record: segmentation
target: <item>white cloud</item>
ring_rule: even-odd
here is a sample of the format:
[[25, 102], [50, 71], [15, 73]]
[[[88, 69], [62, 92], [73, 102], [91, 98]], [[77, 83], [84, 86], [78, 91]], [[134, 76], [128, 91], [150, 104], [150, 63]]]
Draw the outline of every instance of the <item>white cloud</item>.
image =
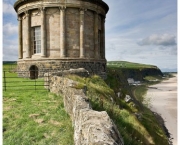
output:
[[165, 46], [176, 45], [176, 37], [172, 35], [167, 34], [159, 35], [155, 34], [150, 36], [146, 38], [145, 38], [138, 42], [139, 45], [160, 45]]
[[[135, 62], [151, 64], [156, 65], [161, 68], [176, 68], [177, 62], [177, 47], [176, 43], [177, 31], [177, 0], [171, 0], [173, 1], [165, 0], [154, 0], [146, 1], [138, 0], [134, 3], [133, 0], [104, 0], [109, 6], [109, 11], [106, 17], [106, 58], [108, 61], [113, 60], [123, 60]], [[3, 19], [4, 17], [3, 32], [4, 38], [3, 45], [4, 55], [3, 60], [17, 60], [18, 56], [18, 44], [17, 35], [18, 30], [15, 9], [14, 11], [13, 5], [16, 0], [3, 0]], [[141, 46], [137, 44], [138, 41], [146, 39], [148, 45]]]
[[3, 25], [3, 35], [6, 37], [12, 35], [17, 35], [18, 31], [18, 26], [11, 23], [5, 23], [7, 24]]
[[13, 60], [17, 60], [18, 52], [18, 45], [16, 44], [14, 45], [12, 41], [11, 43], [7, 44], [6, 43], [3, 47], [3, 60], [9, 60], [7, 61]]
[[3, 2], [3, 13], [6, 14], [16, 15], [16, 13], [12, 5], [7, 3]]

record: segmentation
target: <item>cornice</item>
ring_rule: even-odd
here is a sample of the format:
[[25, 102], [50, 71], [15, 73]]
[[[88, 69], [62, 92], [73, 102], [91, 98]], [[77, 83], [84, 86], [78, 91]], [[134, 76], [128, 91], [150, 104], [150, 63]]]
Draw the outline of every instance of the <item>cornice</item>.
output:
[[[73, 0], [76, 1], [89, 2], [94, 4], [98, 4], [97, 5], [102, 7], [102, 9], [103, 7], [106, 13], [107, 13], [109, 9], [109, 7], [104, 1], [100, 0]], [[17, 13], [18, 8], [23, 5], [27, 4], [31, 2], [39, 2], [37, 1], [42, 2], [43, 2], [43, 0], [17, 0], [14, 4], [14, 8], [16, 11]], [[52, 1], [54, 0], [49, 0], [50, 2], [54, 3], [58, 3], [57, 0]], [[44, 2], [48, 2], [48, 0], [47, 0]]]

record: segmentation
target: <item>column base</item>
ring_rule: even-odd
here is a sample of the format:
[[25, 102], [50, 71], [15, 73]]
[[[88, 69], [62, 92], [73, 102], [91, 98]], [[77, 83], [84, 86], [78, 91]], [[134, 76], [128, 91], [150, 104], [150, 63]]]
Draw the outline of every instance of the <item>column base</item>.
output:
[[84, 56], [80, 56], [80, 58], [84, 59], [86, 57]]
[[59, 58], [66, 58], [66, 56], [64, 55]]

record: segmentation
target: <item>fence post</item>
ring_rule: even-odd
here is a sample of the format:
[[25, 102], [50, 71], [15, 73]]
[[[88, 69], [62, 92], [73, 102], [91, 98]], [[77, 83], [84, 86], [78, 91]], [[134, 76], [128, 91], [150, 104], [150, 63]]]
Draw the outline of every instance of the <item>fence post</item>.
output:
[[4, 89], [6, 92], [6, 81], [5, 70], [4, 73]]
[[37, 76], [36, 71], [38, 70], [34, 70], [35, 72], [35, 92], [36, 90], [36, 79], [37, 77], [36, 74]]
[[50, 86], [49, 73], [49, 69], [48, 71], [48, 90], [50, 93]]

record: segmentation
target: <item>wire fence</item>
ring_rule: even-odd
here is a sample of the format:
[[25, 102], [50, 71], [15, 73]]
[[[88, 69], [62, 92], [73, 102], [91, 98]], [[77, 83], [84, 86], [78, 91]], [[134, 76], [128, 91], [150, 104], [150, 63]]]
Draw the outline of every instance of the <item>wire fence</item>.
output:
[[[38, 75], [38, 71], [34, 70], [33, 70], [29, 72], [24, 72], [23, 70], [23, 73], [30, 73], [30, 74], [29, 78], [25, 77], [27, 78], [18, 77], [18, 75], [15, 71], [13, 72], [12, 73], [12, 68], [10, 71], [8, 70], [3, 71], [3, 91], [8, 91], [12, 90], [15, 91], [19, 91], [23, 89], [28, 90], [26, 91], [31, 90], [37, 91], [41, 90], [41, 91], [45, 90], [45, 86], [47, 88], [49, 88], [49, 84], [48, 80], [49, 80], [49, 75], [47, 75], [48, 79], [45, 80], [42, 78], [38, 78], [37, 73]], [[47, 74], [49, 74], [48, 72]]]

